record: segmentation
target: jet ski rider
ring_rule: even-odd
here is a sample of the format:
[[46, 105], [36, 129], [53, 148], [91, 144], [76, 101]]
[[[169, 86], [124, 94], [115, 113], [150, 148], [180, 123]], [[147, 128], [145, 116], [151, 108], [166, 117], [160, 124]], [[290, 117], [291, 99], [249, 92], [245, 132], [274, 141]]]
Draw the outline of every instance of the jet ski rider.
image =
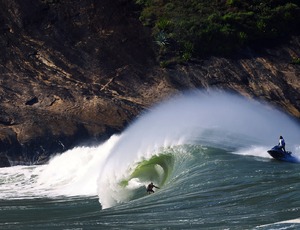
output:
[[286, 152], [285, 147], [285, 141], [281, 135], [279, 138], [279, 141], [278, 146], [285, 152]]

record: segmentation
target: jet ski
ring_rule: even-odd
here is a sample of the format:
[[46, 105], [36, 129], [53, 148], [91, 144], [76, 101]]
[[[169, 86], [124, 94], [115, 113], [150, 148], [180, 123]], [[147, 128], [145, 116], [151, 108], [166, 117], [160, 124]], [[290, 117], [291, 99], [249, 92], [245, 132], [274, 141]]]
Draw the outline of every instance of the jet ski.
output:
[[292, 152], [288, 151], [283, 151], [282, 148], [276, 145], [271, 149], [267, 151], [274, 159], [282, 161], [291, 162], [300, 162], [296, 157], [292, 156]]

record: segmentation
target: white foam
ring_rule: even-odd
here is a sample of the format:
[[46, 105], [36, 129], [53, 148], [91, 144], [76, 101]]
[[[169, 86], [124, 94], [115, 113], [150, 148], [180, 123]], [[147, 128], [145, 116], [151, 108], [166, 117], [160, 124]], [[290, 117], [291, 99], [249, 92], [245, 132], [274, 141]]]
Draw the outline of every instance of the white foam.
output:
[[[262, 225], [256, 227], [259, 228], [271, 227], [270, 226], [276, 227], [276, 225], [281, 224], [300, 224], [300, 218], [296, 218], [296, 219], [287, 220], [273, 223]], [[284, 227], [280, 228], [283, 229], [287, 229]], [[271, 229], [273, 229], [272, 227]], [[277, 227], [276, 229], [278, 229]]]
[[56, 156], [46, 165], [34, 166], [19, 166], [4, 168], [0, 168], [0, 198], [4, 198], [8, 199], [13, 198], [32, 197], [49, 196], [47, 197], [60, 196], [70, 196], [85, 195], [90, 196], [97, 195], [97, 179], [104, 162], [112, 147], [118, 139], [118, 136], [112, 136], [107, 142], [95, 147], [77, 147]]

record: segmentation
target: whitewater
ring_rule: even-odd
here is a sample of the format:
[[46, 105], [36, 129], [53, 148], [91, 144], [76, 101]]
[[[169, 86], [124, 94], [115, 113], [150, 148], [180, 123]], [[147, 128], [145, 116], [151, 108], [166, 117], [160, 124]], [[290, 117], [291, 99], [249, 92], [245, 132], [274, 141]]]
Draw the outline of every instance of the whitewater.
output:
[[[294, 156], [300, 160], [300, 127], [298, 122], [278, 109], [266, 103], [219, 91], [192, 91], [174, 97], [155, 106], [142, 114], [123, 132], [96, 146], [83, 146], [55, 155], [46, 165], [18, 166], [0, 169], [0, 229], [134, 229], [291, 229], [300, 228], [299, 200], [300, 192], [299, 186], [300, 164], [275, 161], [266, 151], [277, 144], [280, 134], [285, 138], [288, 150], [293, 152]], [[158, 186], [154, 194], [148, 195], [145, 187], [151, 182]]]

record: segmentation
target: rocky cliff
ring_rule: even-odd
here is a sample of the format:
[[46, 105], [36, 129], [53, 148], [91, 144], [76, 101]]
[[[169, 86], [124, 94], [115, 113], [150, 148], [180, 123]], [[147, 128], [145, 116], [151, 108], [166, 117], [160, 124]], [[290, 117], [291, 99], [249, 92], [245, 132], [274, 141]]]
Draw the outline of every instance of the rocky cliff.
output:
[[82, 1], [66, 0], [0, 0], [0, 45], [1, 49], [0, 62], [0, 166], [22, 164], [43, 163], [54, 153], [61, 152], [76, 145], [98, 143], [112, 134], [123, 130], [127, 124], [145, 109], [167, 97], [187, 89], [202, 88], [215, 88], [231, 90], [247, 96], [266, 100], [280, 107], [286, 112], [298, 118], [300, 117], [300, 82], [299, 78], [300, 66], [292, 63], [293, 58], [298, 58], [300, 54], [300, 37], [295, 37], [280, 46], [262, 50], [252, 50], [248, 49], [232, 58], [211, 57], [203, 60], [196, 60], [184, 65], [176, 65], [161, 69], [156, 62], [150, 31], [141, 25], [138, 19], [138, 11], [132, 1], [128, 0], [86, 0]]

